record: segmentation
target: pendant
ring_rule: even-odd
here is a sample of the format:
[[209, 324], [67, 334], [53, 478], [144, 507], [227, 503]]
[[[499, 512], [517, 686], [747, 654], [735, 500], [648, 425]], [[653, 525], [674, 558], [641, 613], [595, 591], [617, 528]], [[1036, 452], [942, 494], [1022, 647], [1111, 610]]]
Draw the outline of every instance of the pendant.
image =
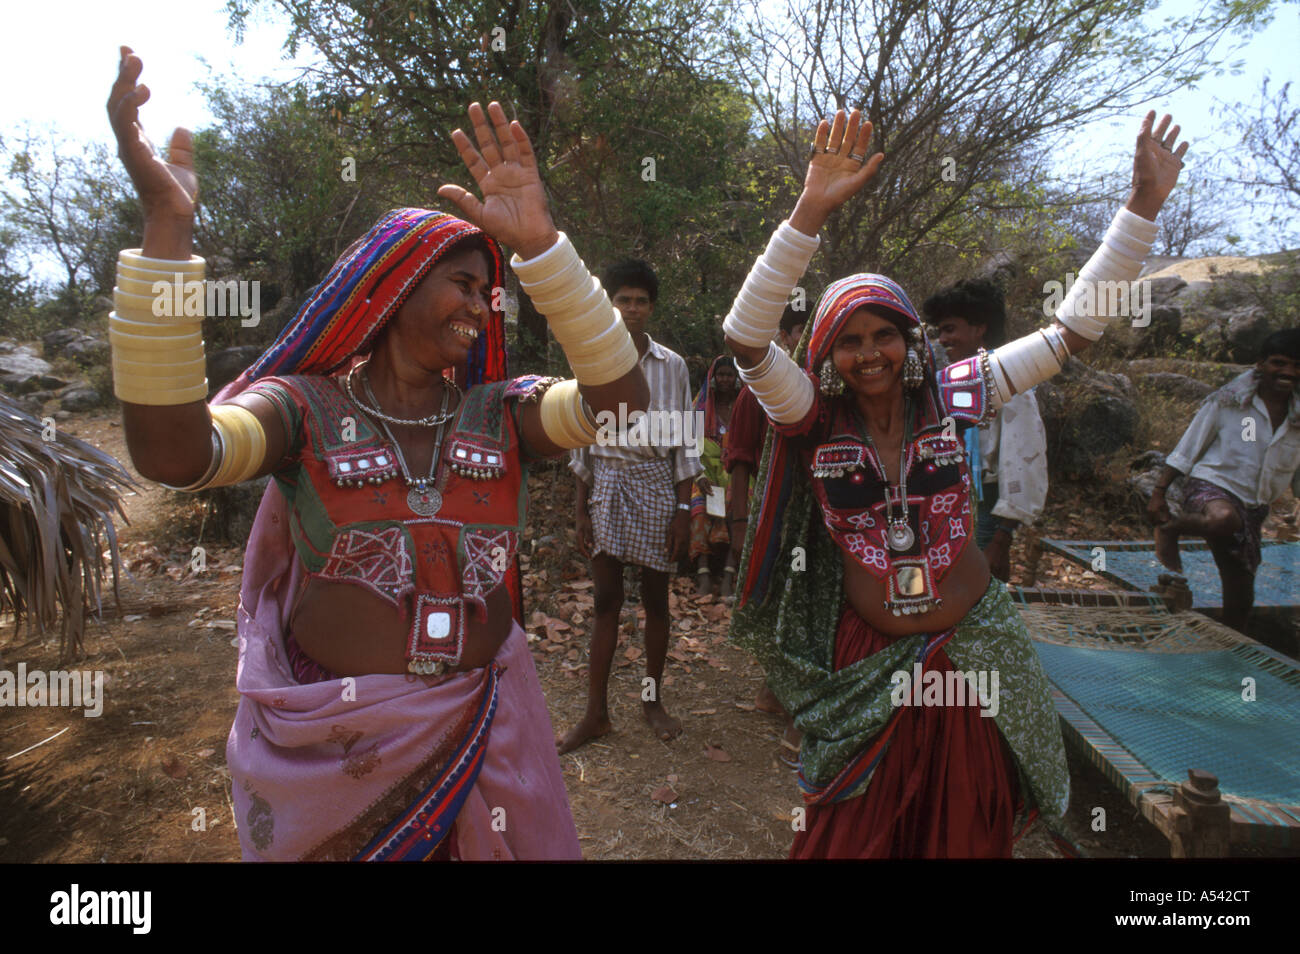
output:
[[909, 525], [905, 522], [890, 522], [888, 534], [890, 548], [897, 552], [904, 552], [910, 549], [915, 541], [915, 536]]
[[408, 508], [413, 512], [422, 516], [435, 516], [442, 506], [442, 496], [439, 490], [433, 486], [423, 490], [413, 487], [409, 491], [407, 497]]

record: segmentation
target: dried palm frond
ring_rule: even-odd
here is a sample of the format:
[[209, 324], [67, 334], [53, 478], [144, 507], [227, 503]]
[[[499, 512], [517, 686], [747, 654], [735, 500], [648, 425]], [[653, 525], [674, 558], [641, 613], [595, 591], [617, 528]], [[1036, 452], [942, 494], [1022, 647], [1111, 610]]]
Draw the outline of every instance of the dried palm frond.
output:
[[114, 596], [118, 599], [119, 554], [112, 514], [114, 510], [125, 521], [117, 488], [135, 487], [134, 481], [117, 460], [85, 442], [50, 428], [0, 393], [0, 607], [13, 610], [16, 633], [23, 619], [40, 634], [54, 627], [62, 609], [61, 662], [68, 662], [82, 654], [85, 618], [88, 607], [98, 617], [102, 611], [101, 586], [103, 575], [101, 532], [110, 546]]

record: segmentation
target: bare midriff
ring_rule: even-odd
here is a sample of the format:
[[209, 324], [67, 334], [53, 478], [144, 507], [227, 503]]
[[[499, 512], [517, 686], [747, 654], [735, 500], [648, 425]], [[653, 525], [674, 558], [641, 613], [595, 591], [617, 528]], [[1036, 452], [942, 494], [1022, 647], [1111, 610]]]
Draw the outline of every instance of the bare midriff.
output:
[[[355, 584], [309, 578], [293, 608], [288, 629], [304, 652], [323, 667], [340, 676], [408, 673], [406, 649], [413, 622], [409, 599], [395, 606], [367, 589]], [[467, 602], [465, 612], [465, 644], [460, 664], [450, 671], [461, 672], [490, 664], [513, 628], [512, 604], [505, 584], [488, 594], [486, 622], [480, 611]]]
[[887, 594], [887, 582], [873, 575], [850, 555], [844, 554], [843, 562], [845, 570], [844, 586], [847, 599], [860, 616], [877, 631], [888, 635], [903, 636], [919, 633], [937, 633], [957, 625], [983, 596], [989, 585], [990, 574], [987, 562], [977, 547], [968, 544], [955, 564], [935, 586], [943, 604], [927, 612], [910, 615], [896, 616], [884, 606]]

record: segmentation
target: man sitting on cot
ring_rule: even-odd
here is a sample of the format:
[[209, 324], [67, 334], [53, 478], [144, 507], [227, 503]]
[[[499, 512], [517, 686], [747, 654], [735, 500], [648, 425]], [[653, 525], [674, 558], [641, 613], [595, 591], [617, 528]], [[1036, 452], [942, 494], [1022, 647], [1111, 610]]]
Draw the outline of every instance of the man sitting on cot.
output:
[[[1159, 474], [1147, 511], [1155, 529], [1156, 556], [1170, 570], [1181, 571], [1178, 538], [1184, 534], [1205, 538], [1220, 572], [1223, 590], [1224, 623], [1243, 633], [1254, 601], [1254, 577], [1261, 558], [1260, 532], [1271, 505], [1289, 487], [1300, 497], [1300, 401], [1295, 386], [1300, 377], [1300, 328], [1272, 332], [1263, 342], [1258, 364], [1207, 398]], [[1173, 516], [1165, 493], [1174, 479], [1186, 473], [1180, 516]]]

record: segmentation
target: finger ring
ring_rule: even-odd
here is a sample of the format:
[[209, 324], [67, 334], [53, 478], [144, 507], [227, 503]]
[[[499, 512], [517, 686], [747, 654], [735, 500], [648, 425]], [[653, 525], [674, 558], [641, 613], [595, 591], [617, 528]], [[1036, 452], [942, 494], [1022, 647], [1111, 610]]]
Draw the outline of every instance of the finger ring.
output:
[[863, 155], [851, 152], [848, 157], [861, 163], [866, 161], [867, 157]]
[[838, 154], [838, 150], [831, 150], [828, 146], [821, 151], [825, 154]]

